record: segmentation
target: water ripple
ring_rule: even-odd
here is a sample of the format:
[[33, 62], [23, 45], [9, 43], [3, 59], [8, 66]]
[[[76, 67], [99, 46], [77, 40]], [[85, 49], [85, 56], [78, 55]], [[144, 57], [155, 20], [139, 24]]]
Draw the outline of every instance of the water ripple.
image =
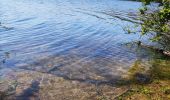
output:
[[[137, 22], [136, 17], [136, 10], [141, 5], [137, 2], [126, 1], [108, 0], [40, 0], [0, 0], [0, 20], [2, 23], [0, 27], [0, 55], [2, 59], [4, 51], [9, 51], [12, 56], [6, 59], [6, 63], [0, 65], [4, 67], [16, 68], [39, 71], [76, 79], [77, 78], [81, 79], [87, 78], [94, 79], [97, 75], [101, 74], [103, 77], [112, 76], [111, 78], [115, 76], [120, 75], [125, 72], [136, 57], [135, 53], [120, 45], [120, 44], [137, 39], [139, 37], [136, 35], [129, 35], [125, 34], [121, 26], [128, 24], [132, 24]], [[13, 29], [8, 31], [3, 27], [13, 27]]]

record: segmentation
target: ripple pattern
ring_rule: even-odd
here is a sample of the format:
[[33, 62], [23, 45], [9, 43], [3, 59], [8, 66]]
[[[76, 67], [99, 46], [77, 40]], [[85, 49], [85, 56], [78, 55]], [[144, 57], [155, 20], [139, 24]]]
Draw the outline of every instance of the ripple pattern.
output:
[[135, 15], [137, 8], [140, 7], [140, 3], [128, 1], [108, 0], [0, 0], [0, 23], [1, 21], [0, 30], [0, 58], [2, 62], [1, 67], [6, 67], [23, 69], [32, 70], [53, 74], [71, 79], [94, 81], [99, 80], [105, 81], [114, 79], [115, 77], [119, 77], [121, 74], [126, 72], [130, 65], [136, 58], [136, 54], [120, 44], [137, 39], [139, 37], [136, 35], [130, 35], [124, 34], [122, 27], [123, 25], [137, 23]]

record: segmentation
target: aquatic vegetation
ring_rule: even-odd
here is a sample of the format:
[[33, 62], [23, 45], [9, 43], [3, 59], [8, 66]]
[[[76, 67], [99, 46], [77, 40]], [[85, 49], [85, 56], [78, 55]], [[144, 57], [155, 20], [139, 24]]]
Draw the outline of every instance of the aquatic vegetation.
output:
[[[128, 73], [129, 77], [125, 79], [124, 80], [124, 84], [120, 84], [123, 85], [129, 85], [130, 88], [129, 91], [128, 91], [119, 97], [118, 98], [118, 99], [123, 100], [129, 100], [127, 99], [134, 100], [138, 99], [145, 100], [153, 100], [157, 99], [166, 100], [170, 99], [170, 78], [170, 61], [166, 59], [153, 59], [148, 62], [148, 63], [150, 66], [143, 64], [143, 62], [138, 60], [134, 62], [134, 63]], [[137, 79], [137, 75], [135, 74], [139, 74], [139, 73], [144, 76], [138, 76], [140, 80], [139, 82]], [[145, 80], [149, 80], [145, 82], [142, 81]], [[126, 83], [127, 82], [129, 83]]]
[[164, 60], [163, 60], [157, 59], [159, 60], [155, 60], [151, 62], [152, 64], [152, 66], [150, 70], [151, 76], [152, 77], [155, 79], [159, 79], [163, 80], [164, 79], [168, 79], [166, 80], [170, 79], [170, 61]]
[[133, 81], [136, 80], [136, 77], [142, 77], [140, 78], [144, 77], [146, 78], [150, 77], [150, 79], [154, 80], [152, 81], [157, 80], [169, 80], [170, 78], [170, 61], [165, 59], [166, 60], [162, 59], [154, 59], [147, 62], [147, 63], [149, 64], [143, 64], [146, 63], [146, 62], [138, 61], [140, 60], [135, 61], [131, 68], [129, 69], [128, 74], [129, 75], [128, 78]]

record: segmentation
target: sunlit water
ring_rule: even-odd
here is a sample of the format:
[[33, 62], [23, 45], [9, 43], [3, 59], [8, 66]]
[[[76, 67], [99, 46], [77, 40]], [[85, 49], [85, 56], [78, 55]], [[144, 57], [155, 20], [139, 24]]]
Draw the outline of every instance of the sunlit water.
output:
[[0, 21], [2, 25], [0, 27], [0, 51], [1, 69], [6, 68], [22, 69], [31, 70], [48, 73], [55, 74], [55, 75], [75, 80], [90, 81], [95, 81], [99, 80], [106, 81], [112, 80], [120, 77], [124, 73], [128, 70], [131, 65], [138, 57], [135, 51], [131, 50], [122, 44], [135, 40], [139, 38], [139, 36], [134, 34], [130, 35], [125, 33], [122, 29], [125, 25], [130, 25], [138, 21], [135, 20], [137, 9], [142, 5], [138, 2], [127, 1], [109, 0], [0, 0]]

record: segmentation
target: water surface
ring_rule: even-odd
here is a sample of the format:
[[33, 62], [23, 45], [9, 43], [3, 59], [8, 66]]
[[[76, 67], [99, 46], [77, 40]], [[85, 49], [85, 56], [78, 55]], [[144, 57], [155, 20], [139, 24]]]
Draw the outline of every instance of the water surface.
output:
[[41, 72], [54, 74], [55, 75], [64, 77], [68, 79], [93, 82], [94, 81], [108, 81], [113, 80], [119, 78], [122, 74], [126, 73], [130, 66], [138, 57], [135, 51], [131, 50], [122, 44], [135, 40], [139, 38], [139, 36], [134, 34], [130, 35], [126, 34], [121, 28], [126, 25], [131, 25], [137, 22], [136, 17], [137, 9], [142, 5], [138, 2], [127, 1], [111, 0], [0, 0], [0, 19], [1, 23], [0, 30], [0, 51], [1, 69], [6, 68], [31, 70]]

